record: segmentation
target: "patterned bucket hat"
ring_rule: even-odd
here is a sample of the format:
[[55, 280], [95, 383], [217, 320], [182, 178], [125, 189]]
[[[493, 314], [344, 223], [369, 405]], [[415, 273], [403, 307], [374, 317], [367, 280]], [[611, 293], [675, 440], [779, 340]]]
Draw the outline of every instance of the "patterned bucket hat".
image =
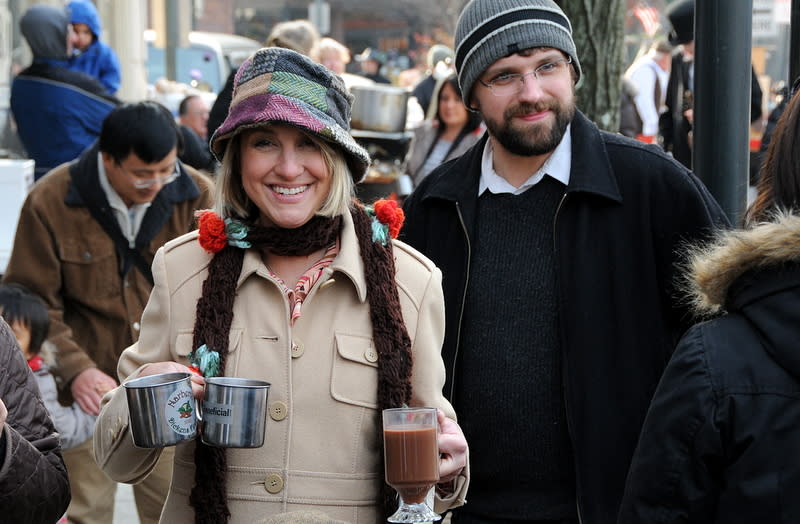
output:
[[217, 158], [221, 160], [228, 140], [245, 129], [259, 127], [271, 123], [285, 123], [298, 127], [340, 147], [344, 154], [355, 183], [361, 182], [371, 161], [369, 155], [349, 134], [352, 97], [347, 91], [341, 78], [307, 57], [289, 49], [272, 47], [260, 49], [241, 65], [235, 77], [233, 96], [226, 119], [211, 138], [211, 148]]

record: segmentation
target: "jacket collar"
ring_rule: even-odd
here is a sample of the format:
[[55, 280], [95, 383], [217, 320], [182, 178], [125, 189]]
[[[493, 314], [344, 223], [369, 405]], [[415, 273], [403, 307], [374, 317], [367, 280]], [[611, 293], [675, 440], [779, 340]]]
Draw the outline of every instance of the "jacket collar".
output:
[[[115, 243], [119, 243], [123, 236], [99, 181], [98, 164], [98, 144], [96, 143], [69, 166], [70, 182], [64, 201], [66, 205], [74, 207], [86, 207]], [[162, 188], [153, 200], [146, 212], [135, 241], [135, 250], [140, 251], [151, 242], [172, 216], [175, 204], [197, 198], [200, 194], [199, 188], [180, 162], [178, 162], [179, 176], [176, 180]]]
[[[351, 214], [348, 212], [343, 215], [342, 230], [340, 237], [340, 251], [332, 263], [325, 271], [329, 274], [340, 273], [347, 277], [353, 284], [360, 302], [366, 302], [366, 279], [355, 229]], [[237, 283], [237, 287], [241, 286], [245, 280], [255, 273], [265, 277], [269, 274], [258, 251], [254, 249], [248, 249], [245, 253], [241, 274]]]
[[[603, 137], [597, 127], [577, 109], [571, 125], [572, 143], [570, 182], [567, 189], [567, 193], [582, 192], [597, 195], [618, 202], [623, 202], [605, 147]], [[441, 172], [441, 176], [432, 179], [431, 184], [423, 199], [434, 198], [462, 203], [462, 205], [477, 199], [477, 191], [480, 175], [481, 156], [488, 137], [487, 132], [482, 139], [465, 154]]]
[[[87, 150], [69, 167], [71, 182], [65, 200], [65, 204], [75, 207], [86, 207], [92, 202], [101, 202], [107, 207], [108, 203], [99, 181], [97, 159], [100, 146], [96, 143]], [[174, 204], [194, 199], [200, 195], [200, 190], [181, 162], [179, 160], [178, 169], [180, 174], [177, 179], [163, 187], [156, 196], [152, 203], [151, 208], [162, 203], [170, 206]]]

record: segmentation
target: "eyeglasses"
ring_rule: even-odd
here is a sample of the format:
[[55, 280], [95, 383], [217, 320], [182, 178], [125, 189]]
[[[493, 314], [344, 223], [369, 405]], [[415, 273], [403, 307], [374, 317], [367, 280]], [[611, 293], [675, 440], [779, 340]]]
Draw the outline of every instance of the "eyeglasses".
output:
[[133, 179], [133, 186], [137, 189], [148, 189], [157, 184], [166, 185], [177, 179], [179, 175], [178, 167], [177, 163], [174, 165], [171, 173], [164, 176], [144, 177], [123, 167], [121, 163], [117, 163], [121, 170], [123, 171]]
[[502, 73], [489, 82], [485, 82], [479, 79], [480, 83], [489, 89], [494, 96], [507, 96], [521, 92], [524, 88], [525, 80], [526, 76], [533, 75], [541, 85], [546, 85], [561, 76], [572, 62], [571, 57], [550, 61], [539, 66], [533, 71], [525, 74], [513, 73]]

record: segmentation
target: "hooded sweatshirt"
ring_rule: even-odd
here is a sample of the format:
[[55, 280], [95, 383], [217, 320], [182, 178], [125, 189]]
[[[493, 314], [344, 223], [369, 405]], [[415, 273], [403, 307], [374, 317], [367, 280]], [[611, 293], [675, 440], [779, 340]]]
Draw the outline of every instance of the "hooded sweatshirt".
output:
[[76, 71], [83, 72], [97, 78], [110, 94], [116, 93], [120, 84], [120, 67], [118, 59], [113, 49], [100, 40], [102, 28], [98, 13], [93, 3], [87, 0], [73, 0], [68, 3], [66, 8], [69, 15], [69, 21], [73, 24], [86, 24], [94, 35], [94, 40], [85, 51], [77, 51], [70, 61], [70, 68]]
[[69, 21], [66, 15], [62, 10], [46, 5], [35, 5], [26, 11], [20, 21], [21, 32], [28, 43], [35, 60], [46, 59], [65, 62], [68, 58], [67, 53], [67, 36]]

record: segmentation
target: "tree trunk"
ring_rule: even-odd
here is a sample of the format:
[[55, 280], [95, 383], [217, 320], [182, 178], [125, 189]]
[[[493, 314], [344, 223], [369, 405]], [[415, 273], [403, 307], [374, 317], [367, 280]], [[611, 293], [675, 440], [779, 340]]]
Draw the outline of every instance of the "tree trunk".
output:
[[623, 57], [624, 43], [624, 15], [626, 7], [626, 0], [556, 0], [571, 22], [578, 56], [582, 70], [582, 80], [577, 91], [577, 106], [588, 118], [596, 123], [600, 128], [615, 132], [619, 130], [619, 115], [621, 78], [624, 71]]

